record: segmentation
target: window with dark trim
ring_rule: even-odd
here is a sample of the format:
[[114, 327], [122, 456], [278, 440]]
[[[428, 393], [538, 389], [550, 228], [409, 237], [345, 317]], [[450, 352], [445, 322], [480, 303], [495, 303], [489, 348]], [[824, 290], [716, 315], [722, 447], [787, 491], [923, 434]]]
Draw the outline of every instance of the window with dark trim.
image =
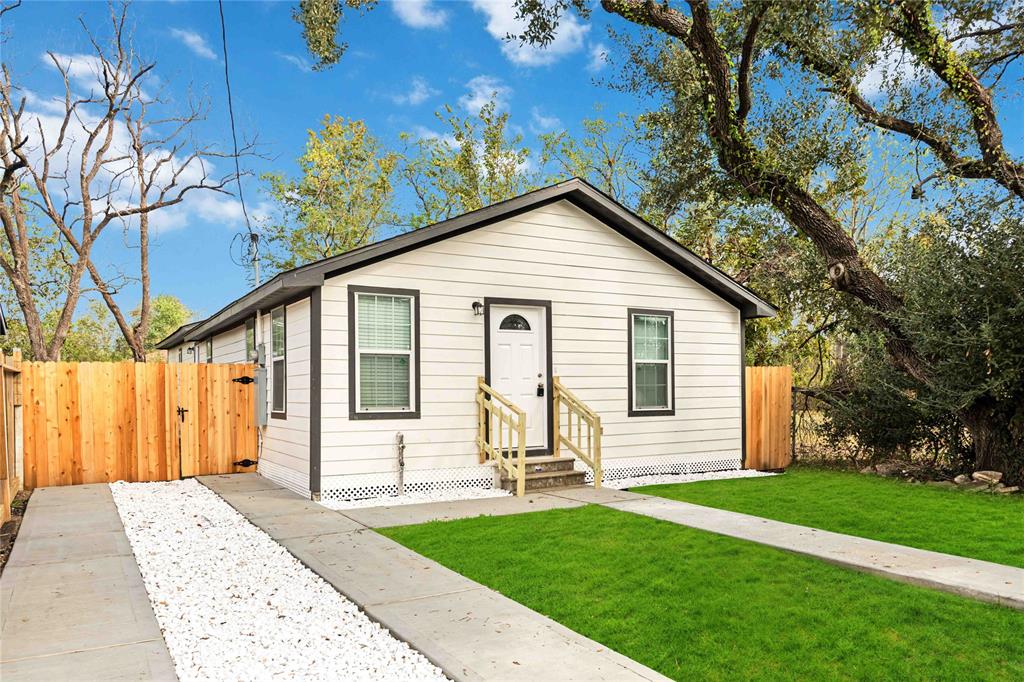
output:
[[272, 395], [271, 408], [272, 416], [279, 418], [285, 418], [287, 409], [287, 349], [286, 336], [287, 332], [285, 306], [274, 308], [271, 313], [271, 351]]
[[179, 347], [177, 356], [178, 358], [178, 363], [182, 363], [183, 361], [183, 347]]
[[256, 361], [255, 328], [255, 318], [249, 318], [245, 324], [245, 343], [246, 361], [251, 363]]
[[213, 341], [211, 336], [210, 338], [206, 339], [204, 343], [205, 355], [205, 363], [213, 363]]
[[349, 286], [350, 396], [350, 419], [390, 418], [415, 418], [419, 416], [419, 324], [418, 291]]
[[672, 311], [629, 309], [628, 314], [628, 360], [629, 416], [661, 416], [674, 414], [674, 320]]

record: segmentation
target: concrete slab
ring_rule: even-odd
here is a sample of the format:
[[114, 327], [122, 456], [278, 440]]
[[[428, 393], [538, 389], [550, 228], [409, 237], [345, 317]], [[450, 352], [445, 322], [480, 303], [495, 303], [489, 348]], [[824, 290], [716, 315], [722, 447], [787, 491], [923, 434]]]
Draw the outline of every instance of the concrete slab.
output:
[[108, 484], [88, 484], [69, 486], [44, 487], [34, 489], [28, 506], [61, 505], [61, 506], [84, 503], [93, 503], [104, 500], [113, 500], [110, 491]]
[[514, 496], [404, 505], [346, 510], [340, 512], [346, 516], [370, 528], [379, 528], [418, 524], [434, 521], [444, 521], [482, 516], [499, 516], [582, 506], [583, 502], [546, 494], [530, 494], [520, 498]]
[[283, 488], [279, 489], [248, 492], [218, 492], [232, 507], [247, 516], [251, 515], [260, 518], [305, 512], [314, 513], [325, 511], [324, 507], [289, 490]]
[[[355, 602], [363, 606], [404, 601], [445, 594], [482, 587], [462, 576], [370, 530], [365, 529], [355, 532], [314, 537], [283, 539], [275, 537], [281, 544], [325, 579], [340, 589]], [[268, 527], [263, 529], [273, 536]]]
[[38, 682], [42, 680], [102, 680], [111, 681], [134, 680], [160, 682], [176, 682], [177, 678], [162, 641], [149, 641], [85, 651], [78, 651], [42, 657], [0, 662], [0, 677], [6, 682]]
[[203, 484], [217, 492], [253, 492], [267, 490], [284, 489], [282, 486], [256, 473], [243, 473], [239, 474], [212, 475], [195, 477]]
[[389, 628], [394, 626], [411, 645], [421, 650], [433, 646], [435, 642], [445, 642], [461, 664], [460, 677], [485, 680], [587, 680], [666, 680], [660, 674], [587, 638], [487, 588], [378, 606], [372, 610]]
[[654, 497], [644, 499], [609, 503], [609, 507], [811, 556], [843, 566], [911, 583], [1024, 610], [1024, 569], [841, 534], [683, 502]]
[[324, 509], [319, 512], [309, 510], [266, 517], [263, 528], [266, 532], [276, 539], [284, 539], [314, 536], [323, 536], [338, 533], [345, 533], [364, 528], [360, 524], [337, 512]]
[[50, 504], [33, 507], [33, 514], [25, 516], [19, 531], [19, 538], [23, 539], [27, 536], [43, 537], [49, 535], [58, 535], [95, 532], [116, 532], [122, 529], [121, 521], [116, 509], [106, 504], [98, 505], [94, 502], [79, 502], [69, 505]]
[[[302, 523], [293, 517], [309, 513], [313, 525], [322, 524], [323, 512], [308, 511], [267, 514], [267, 507], [275, 507], [282, 498], [268, 497], [260, 508], [260, 499], [237, 495], [222, 495], [227, 501], [378, 622], [433, 661], [454, 680], [666, 680], [662, 675], [614, 652], [489, 589], [370, 530], [361, 529], [324, 535], [290, 536]], [[582, 502], [546, 495], [532, 495], [525, 499], [505, 498], [349, 511], [344, 514], [355, 522], [364, 521], [384, 526], [492, 514], [506, 514], [582, 506]]]
[[5, 680], [38, 679], [174, 679], [173, 666], [107, 485], [39, 489], [45, 491], [37, 501], [38, 489], [32, 495], [22, 528], [0, 583], [0, 675]]
[[547, 495], [589, 504], [600, 504], [646, 498], [648, 496], [630, 492], [606, 488], [596, 489], [592, 487], [575, 487], [546, 491]]
[[74, 562], [107, 556], [132, 556], [131, 548], [123, 529], [119, 531], [79, 532], [63, 534], [48, 534], [37, 536], [19, 537], [15, 545], [15, 550], [9, 559], [8, 566], [33, 565], [60, 562]]

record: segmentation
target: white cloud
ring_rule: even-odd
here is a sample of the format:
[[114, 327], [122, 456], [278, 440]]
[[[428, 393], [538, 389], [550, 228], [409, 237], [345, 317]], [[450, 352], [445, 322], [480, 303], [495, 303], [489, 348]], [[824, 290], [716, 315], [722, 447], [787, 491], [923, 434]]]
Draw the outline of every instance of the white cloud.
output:
[[897, 81], [908, 86], [918, 79], [917, 66], [914, 57], [901, 49], [891, 48], [879, 52], [873, 59], [861, 80], [858, 87], [862, 95], [871, 98], [881, 93], [887, 84]]
[[531, 110], [531, 114], [530, 131], [535, 134], [539, 134], [551, 132], [562, 128], [562, 123], [558, 117], [545, 115], [541, 112], [540, 108], [535, 106]]
[[412, 78], [409, 89], [406, 92], [393, 95], [390, 97], [396, 104], [403, 105], [417, 106], [427, 100], [440, 94], [440, 91], [431, 87], [426, 79], [417, 76]]
[[583, 23], [573, 14], [564, 14], [560, 17], [558, 29], [552, 42], [544, 48], [521, 43], [517, 39], [506, 40], [507, 35], [520, 35], [526, 27], [526, 22], [516, 18], [516, 10], [512, 2], [497, 0], [472, 0], [473, 8], [487, 17], [486, 29], [494, 38], [500, 41], [503, 54], [514, 64], [531, 67], [550, 64], [582, 48], [589, 26]]
[[210, 48], [205, 39], [198, 33], [194, 31], [186, 29], [172, 28], [169, 33], [184, 45], [196, 55], [202, 58], [212, 60], [217, 59], [216, 53]]
[[460, 145], [457, 139], [452, 134], [442, 134], [425, 126], [417, 125], [413, 125], [412, 134], [415, 140], [438, 140], [443, 142], [454, 148], [458, 148]]
[[277, 57], [287, 62], [299, 70], [305, 73], [309, 73], [313, 71], [312, 64], [307, 60], [299, 56], [291, 54], [277, 52], [275, 53]]
[[[188, 192], [180, 204], [156, 210], [150, 214], [150, 229], [154, 236], [166, 231], [188, 227], [199, 221], [220, 223], [230, 228], [239, 228], [242, 224], [241, 206], [234, 196], [204, 190]], [[27, 152], [32, 166], [39, 167], [43, 153], [42, 138], [51, 146], [58, 135], [63, 118], [62, 111], [53, 106], [54, 99], [33, 94], [28, 98], [23, 124], [28, 139]], [[137, 202], [137, 185], [128, 160], [105, 163], [90, 189], [94, 199], [94, 209], [99, 216], [107, 211], [107, 199], [103, 196], [111, 190], [110, 202], [111, 212]], [[87, 133], [82, 127], [94, 128], [99, 120], [96, 110], [79, 105], [78, 114], [82, 125], [68, 126], [63, 151], [51, 158], [51, 177], [58, 178], [66, 172], [73, 178], [77, 175], [76, 159], [80, 160]], [[181, 187], [200, 182], [204, 171], [212, 183], [224, 175], [208, 158], [201, 164], [173, 154], [170, 161], [158, 170], [151, 200], [178, 173], [176, 186]], [[120, 122], [115, 125], [107, 158], [116, 159], [129, 153], [131, 144], [127, 129]], [[169, 149], [151, 148], [148, 168], [154, 168], [157, 159], [172, 154]], [[64, 197], [64, 182], [56, 178], [51, 186], [54, 198]], [[78, 184], [72, 179], [69, 201], [78, 201], [80, 197], [74, 190]], [[125, 220], [127, 228], [137, 229], [137, 220]]]
[[589, 58], [587, 66], [587, 70], [592, 73], [597, 73], [604, 69], [608, 62], [608, 47], [603, 43], [590, 44], [589, 51]]
[[497, 111], [508, 110], [508, 100], [513, 90], [503, 83], [500, 79], [486, 75], [478, 75], [465, 84], [469, 92], [459, 98], [459, 103], [466, 112], [477, 115], [484, 106], [493, 99], [495, 102]]
[[449, 16], [448, 13], [433, 6], [432, 0], [395, 0], [392, 4], [392, 9], [401, 22], [407, 26], [418, 29], [443, 27], [447, 22]]

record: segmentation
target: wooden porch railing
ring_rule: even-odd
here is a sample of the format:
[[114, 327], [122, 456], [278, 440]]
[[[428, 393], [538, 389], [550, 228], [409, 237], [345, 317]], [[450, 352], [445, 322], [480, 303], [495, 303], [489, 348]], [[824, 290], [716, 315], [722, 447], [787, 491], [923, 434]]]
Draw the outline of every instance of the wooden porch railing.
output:
[[478, 428], [477, 443], [479, 450], [480, 462], [495, 461], [499, 469], [499, 473], [506, 472], [509, 479], [516, 480], [516, 495], [521, 496], [525, 495], [526, 472], [526, 413], [487, 384], [483, 377], [478, 377], [478, 389], [476, 399], [478, 407]]
[[[592, 469], [594, 476], [594, 486], [599, 489], [602, 485], [601, 440], [602, 430], [600, 416], [588, 407], [571, 392], [563, 386], [558, 377], [553, 377], [553, 430], [554, 456], [559, 456], [561, 446], [565, 446], [582, 461]], [[563, 406], [566, 414], [566, 430], [562, 431], [562, 422]], [[575, 434], [573, 427], [575, 421]]]

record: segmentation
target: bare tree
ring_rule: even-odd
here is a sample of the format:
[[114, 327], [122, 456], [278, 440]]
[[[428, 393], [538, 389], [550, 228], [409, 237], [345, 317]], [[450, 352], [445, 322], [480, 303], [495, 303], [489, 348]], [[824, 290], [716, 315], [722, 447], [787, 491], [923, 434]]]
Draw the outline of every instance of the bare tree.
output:
[[[151, 315], [149, 263], [150, 227], [153, 213], [182, 203], [189, 194], [198, 191], [228, 193], [226, 187], [238, 177], [234, 171], [215, 176], [212, 159], [231, 158], [193, 140], [191, 126], [206, 114], [203, 103], [190, 102], [184, 114], [161, 115], [167, 104], [145, 91], [153, 79], [154, 64], [145, 61], [135, 52], [127, 26], [127, 4], [111, 6], [109, 43], [103, 44], [82, 24], [93, 50], [87, 63], [75, 63], [49, 52], [49, 59], [63, 79], [63, 101], [48, 102], [57, 115], [46, 118], [26, 112], [28, 97], [15, 85], [5, 64], [0, 79], [0, 119], [3, 125], [0, 153], [4, 168], [0, 183], [0, 214], [6, 243], [0, 249], [0, 265], [10, 281], [25, 321], [34, 358], [57, 360], [82, 293], [85, 273], [108, 307], [136, 360], [145, 360], [144, 342]], [[108, 274], [92, 259], [93, 247], [112, 223], [138, 233], [139, 275]], [[58, 263], [59, 290], [61, 298], [51, 330], [40, 313], [42, 303], [37, 293], [43, 254], [32, 248], [34, 236], [52, 237], [51, 262]], [[141, 288], [140, 315], [133, 321], [124, 315], [115, 295], [127, 284], [138, 282]], [[91, 70], [96, 82], [87, 84], [88, 94], [81, 94], [83, 68]]]

